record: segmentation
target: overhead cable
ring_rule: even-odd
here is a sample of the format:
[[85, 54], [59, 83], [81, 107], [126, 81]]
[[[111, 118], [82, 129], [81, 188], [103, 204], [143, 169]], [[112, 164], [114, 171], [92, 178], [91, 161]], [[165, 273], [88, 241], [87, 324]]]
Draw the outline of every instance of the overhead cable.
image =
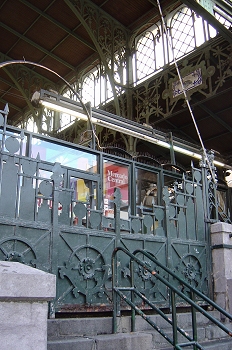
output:
[[208, 157], [202, 138], [193, 113], [184, 85], [183, 79], [180, 72], [175, 56], [173, 46], [171, 41], [171, 37], [168, 32], [166, 24], [164, 18], [161, 6], [159, 0], [155, 0], [157, 1], [157, 5], [159, 10], [162, 23], [165, 34], [168, 40], [168, 43], [173, 54], [173, 60], [181, 86], [184, 96], [185, 101], [188, 108], [198, 137], [203, 151], [204, 156], [209, 168], [212, 178], [215, 184], [217, 182], [215, 176], [215, 175]]

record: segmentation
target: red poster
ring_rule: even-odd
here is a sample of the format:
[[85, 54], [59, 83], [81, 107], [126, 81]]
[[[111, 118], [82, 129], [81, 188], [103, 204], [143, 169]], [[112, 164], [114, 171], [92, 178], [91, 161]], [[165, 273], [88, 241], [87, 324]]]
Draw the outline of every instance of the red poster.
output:
[[116, 163], [109, 162], [105, 162], [104, 165], [104, 211], [107, 212], [112, 213], [113, 207], [113, 196], [115, 188], [119, 188], [121, 193], [121, 198], [122, 202], [121, 209], [128, 206], [128, 167], [126, 166], [119, 165]]

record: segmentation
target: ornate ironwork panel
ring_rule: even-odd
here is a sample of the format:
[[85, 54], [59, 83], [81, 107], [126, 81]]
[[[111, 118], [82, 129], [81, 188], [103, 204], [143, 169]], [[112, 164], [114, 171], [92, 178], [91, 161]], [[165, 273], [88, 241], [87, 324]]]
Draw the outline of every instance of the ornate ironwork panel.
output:
[[[19, 130], [8, 131], [5, 123], [0, 131], [1, 141], [0, 166], [0, 186], [1, 190], [0, 203], [0, 259], [20, 262], [57, 275], [57, 296], [52, 304], [51, 312], [67, 311], [108, 310], [112, 307], [111, 298], [111, 258], [113, 250], [120, 245], [132, 252], [138, 249], [144, 249], [148, 251], [160, 261], [203, 292], [209, 294], [210, 275], [208, 225], [206, 218], [213, 215], [205, 209], [211, 207], [206, 196], [207, 188], [213, 185], [205, 182], [207, 170], [193, 169], [191, 175], [181, 177], [173, 173], [149, 166], [142, 180], [138, 171], [139, 163], [134, 164], [133, 160], [114, 157], [84, 148], [60, 143], [60, 152], [57, 151], [55, 141], [47, 138], [23, 133]], [[165, 307], [169, 307], [169, 296], [166, 291], [145, 268], [135, 266], [136, 272], [135, 284], [149, 299]], [[130, 281], [129, 261], [119, 255], [120, 279], [123, 285], [127, 286]], [[65, 156], [66, 152], [65, 146], [70, 162], [68, 167]], [[145, 190], [145, 181], [151, 186]], [[145, 258], [145, 264], [153, 264]]]

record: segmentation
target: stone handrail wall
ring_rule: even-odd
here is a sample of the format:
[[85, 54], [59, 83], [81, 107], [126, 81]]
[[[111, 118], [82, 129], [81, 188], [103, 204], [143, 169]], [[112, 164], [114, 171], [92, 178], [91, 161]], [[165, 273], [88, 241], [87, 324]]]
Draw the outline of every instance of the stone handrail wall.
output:
[[48, 307], [48, 301], [52, 300], [56, 294], [56, 276], [39, 270], [17, 262], [0, 261], [0, 308], [1, 350], [12, 350], [16, 348], [26, 350], [47, 350], [47, 329]]
[[232, 225], [227, 223], [219, 222], [211, 225], [211, 231], [212, 258], [214, 289], [214, 301], [231, 314], [232, 314]]

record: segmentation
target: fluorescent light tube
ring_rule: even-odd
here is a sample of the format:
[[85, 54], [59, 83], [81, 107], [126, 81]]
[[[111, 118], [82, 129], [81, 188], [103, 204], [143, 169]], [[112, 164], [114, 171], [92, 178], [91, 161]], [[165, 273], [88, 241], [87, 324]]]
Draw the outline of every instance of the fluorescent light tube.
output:
[[[132, 130], [123, 126], [117, 125], [113, 123], [107, 121], [92, 117], [91, 119], [92, 123], [110, 128], [110, 129], [119, 131], [126, 134], [158, 145], [162, 147], [170, 149], [171, 145], [167, 142], [160, 140], [155, 137], [143, 134]], [[56, 101], [39, 100], [44, 107], [54, 110], [71, 115], [80, 119], [87, 121], [88, 119], [87, 115], [80, 111], [76, 111], [67, 107], [63, 106], [60, 104], [56, 104]], [[202, 159], [202, 156], [199, 154], [184, 148], [174, 145], [173, 146], [174, 151], [178, 152], [197, 159]], [[216, 166], [220, 166], [222, 167], [226, 165], [219, 161], [214, 160], [213, 162]], [[126, 124], [126, 119], [125, 122]]]
[[213, 163], [218, 166], [223, 167], [225, 166], [225, 164], [221, 162], [214, 160]]
[[88, 119], [86, 115], [78, 111], [75, 111], [66, 107], [61, 106], [54, 103], [55, 102], [44, 101], [46, 100], [41, 100], [41, 104], [45, 107], [54, 110], [71, 115], [80, 119], [87, 121]]

